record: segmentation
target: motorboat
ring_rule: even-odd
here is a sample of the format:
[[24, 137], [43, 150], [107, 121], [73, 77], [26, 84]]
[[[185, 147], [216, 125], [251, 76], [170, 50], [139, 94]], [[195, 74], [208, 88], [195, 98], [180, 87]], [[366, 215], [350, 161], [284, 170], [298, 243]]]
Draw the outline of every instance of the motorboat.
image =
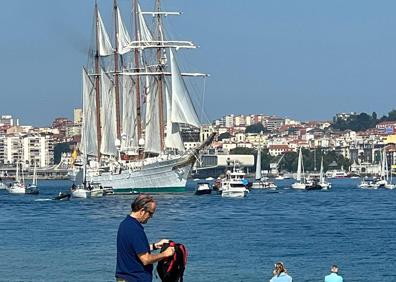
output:
[[272, 182], [264, 179], [262, 180], [254, 181], [251, 187], [253, 189], [276, 189], [277, 187], [274, 182]]
[[198, 195], [211, 194], [212, 190], [209, 183], [207, 182], [200, 182], [202, 183], [198, 183], [197, 186], [195, 193], [195, 195]]
[[59, 192], [58, 196], [52, 198], [53, 200], [66, 201], [70, 200], [71, 194], [68, 192]]
[[39, 194], [39, 190], [37, 186], [33, 184], [29, 184], [27, 188], [25, 188], [25, 194], [32, 194], [36, 195]]
[[245, 178], [245, 173], [239, 169], [236, 168], [235, 164], [232, 172], [228, 170], [226, 173], [226, 177], [221, 181], [221, 185], [220, 189], [222, 197], [246, 197], [249, 192], [249, 191], [246, 187], [248, 183], [248, 182]]
[[105, 193], [103, 187], [101, 185], [97, 184], [93, 184], [87, 188], [89, 189], [91, 193], [91, 197], [103, 197]]
[[7, 186], [4, 182], [0, 180], [0, 190], [4, 190], [8, 187]]

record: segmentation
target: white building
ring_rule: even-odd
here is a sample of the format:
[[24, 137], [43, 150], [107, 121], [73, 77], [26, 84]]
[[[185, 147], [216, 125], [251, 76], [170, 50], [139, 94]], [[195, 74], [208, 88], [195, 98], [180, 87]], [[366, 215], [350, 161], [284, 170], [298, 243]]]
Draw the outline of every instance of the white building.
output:
[[24, 136], [12, 135], [7, 136], [0, 136], [0, 164], [14, 164], [20, 161], [26, 166], [33, 166], [35, 162], [38, 167], [46, 167], [53, 164], [54, 160], [54, 145], [52, 136], [48, 135], [28, 135]]

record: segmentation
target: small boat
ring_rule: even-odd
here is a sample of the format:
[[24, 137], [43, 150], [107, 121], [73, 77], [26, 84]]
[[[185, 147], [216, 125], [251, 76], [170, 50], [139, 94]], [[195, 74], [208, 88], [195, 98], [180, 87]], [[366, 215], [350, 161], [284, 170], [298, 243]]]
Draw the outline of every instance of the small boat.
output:
[[8, 187], [7, 186], [0, 178], [0, 190], [4, 190]]
[[268, 181], [268, 178], [264, 178], [262, 175], [261, 170], [261, 143], [259, 143], [257, 156], [256, 161], [256, 169], [255, 180], [250, 187], [253, 189], [275, 189], [278, 187], [272, 182]]
[[19, 168], [20, 164], [18, 162], [16, 166], [16, 171], [15, 182], [9, 185], [6, 189], [9, 193], [14, 194], [25, 194], [26, 188], [25, 184], [24, 183], [24, 178], [23, 174], [24, 173], [20, 174], [20, 170]]
[[318, 184], [323, 190], [327, 190], [327, 189], [331, 188], [331, 183], [326, 180], [325, 177], [323, 170], [324, 169], [323, 162], [323, 155], [321, 161], [321, 166], [319, 178], [319, 182]]
[[33, 176], [32, 183], [28, 185], [28, 186], [25, 191], [25, 194], [39, 194], [39, 189], [37, 185], [37, 180], [36, 165], [36, 161], [34, 164]]
[[92, 184], [88, 186], [88, 191], [89, 189], [91, 193], [91, 197], [104, 197], [102, 196], [106, 193], [105, 192], [103, 188], [100, 184]]
[[294, 183], [290, 186], [294, 189], [305, 189], [307, 185], [306, 180], [304, 174], [303, 157], [301, 148], [300, 146], [298, 160], [297, 176], [296, 178], [297, 182]]
[[26, 186], [21, 182], [18, 181], [11, 184], [6, 189], [9, 193], [14, 194], [25, 194]]
[[67, 192], [59, 192], [58, 196], [57, 196], [51, 199], [53, 200], [66, 201], [70, 200], [71, 194]]
[[80, 185], [76, 186], [74, 183], [71, 189], [71, 195], [76, 198], [90, 198], [91, 196], [91, 191], [84, 186], [86, 185]]
[[195, 195], [198, 195], [211, 194], [212, 190], [209, 183], [207, 182], [200, 182], [202, 183], [198, 183], [197, 186], [195, 193]]

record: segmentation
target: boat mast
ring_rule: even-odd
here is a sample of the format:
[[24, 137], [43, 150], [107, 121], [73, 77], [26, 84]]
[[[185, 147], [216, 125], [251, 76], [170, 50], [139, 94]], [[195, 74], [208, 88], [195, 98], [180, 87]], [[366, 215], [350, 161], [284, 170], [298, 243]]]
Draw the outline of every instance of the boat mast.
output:
[[[136, 89], [135, 93], [136, 97], [136, 110], [137, 136], [136, 134], [137, 142], [139, 143], [142, 136], [141, 115], [141, 103], [140, 94], [141, 96], [140, 89], [140, 75], [137, 75], [136, 78], [136, 84], [135, 82]], [[133, 0], [133, 9], [135, 17], [134, 16], [135, 31], [135, 35], [136, 41], [140, 41], [139, 24], [139, 19], [138, 2], [137, 0]], [[139, 51], [139, 49], [135, 48], [134, 50], [134, 54], [135, 72], [138, 73], [140, 72]], [[139, 149], [139, 156], [141, 155], [141, 151]]]
[[101, 157], [101, 151], [100, 153], [101, 143], [101, 128], [100, 101], [100, 70], [99, 57], [100, 59], [99, 52], [99, 35], [98, 37], [99, 21], [98, 8], [97, 1], [95, 1], [95, 23], [96, 27], [95, 31], [96, 41], [95, 64], [95, 79], [96, 109], [97, 139], [98, 153], [97, 151], [98, 157], [98, 161], [100, 161]]
[[117, 139], [121, 141], [121, 133], [120, 114], [120, 107], [119, 86], [119, 62], [118, 64], [119, 56], [118, 35], [118, 20], [119, 22], [117, 9], [118, 3], [117, 5], [117, 0], [114, 0], [114, 13], [115, 25], [114, 23], [115, 31], [115, 40], [114, 61], [114, 72], [115, 94], [116, 116], [116, 129]]
[[[164, 63], [162, 59], [163, 48], [159, 47], [157, 50], [157, 63], [158, 61], [157, 71], [161, 73], [158, 77], [158, 92], [159, 114], [160, 136], [160, 146], [162, 152], [164, 149], [164, 122], [163, 99], [163, 86], [165, 81], [163, 72], [164, 70]], [[155, 6], [156, 15], [157, 35], [158, 45], [162, 45], [164, 38], [162, 28], [162, 22], [161, 13], [160, 0], [156, 0], [156, 8]]]

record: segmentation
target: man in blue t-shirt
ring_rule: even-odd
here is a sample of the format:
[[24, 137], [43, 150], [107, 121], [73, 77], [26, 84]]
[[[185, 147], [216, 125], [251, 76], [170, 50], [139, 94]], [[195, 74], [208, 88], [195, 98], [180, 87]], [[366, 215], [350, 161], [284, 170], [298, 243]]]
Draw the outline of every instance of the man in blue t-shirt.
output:
[[325, 282], [343, 282], [343, 280], [342, 276], [338, 275], [338, 272], [339, 270], [337, 265], [332, 265], [331, 270], [331, 274], [325, 276]]
[[153, 263], [157, 262], [174, 254], [174, 247], [168, 247], [164, 252], [152, 255], [151, 251], [161, 248], [163, 244], [169, 241], [165, 239], [153, 244], [149, 244], [143, 225], [152, 217], [155, 212], [156, 207], [156, 203], [152, 197], [148, 195], [140, 195], [131, 203], [131, 213], [120, 223], [117, 236], [117, 261], [115, 277], [118, 282], [152, 282], [152, 277]]

